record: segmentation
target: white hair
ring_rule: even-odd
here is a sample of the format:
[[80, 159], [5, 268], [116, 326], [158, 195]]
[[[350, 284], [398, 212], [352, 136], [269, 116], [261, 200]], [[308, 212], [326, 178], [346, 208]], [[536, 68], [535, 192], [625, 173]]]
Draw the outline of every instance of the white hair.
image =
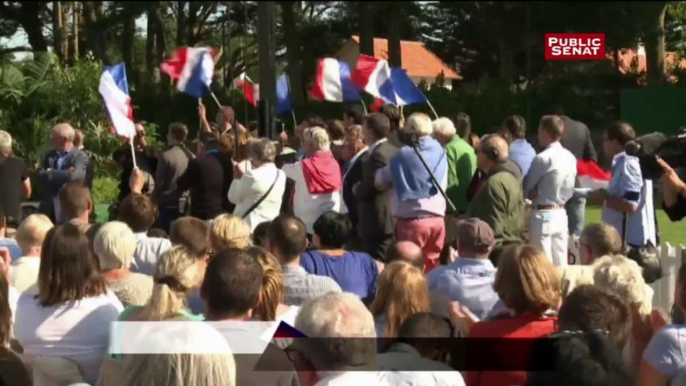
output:
[[415, 134], [420, 137], [425, 136], [429, 136], [433, 134], [433, 124], [431, 120], [428, 115], [421, 113], [414, 113], [406, 120], [405, 127]]
[[127, 224], [118, 221], [114, 221], [105, 224], [99, 229], [95, 236], [93, 243], [93, 249], [99, 260], [101, 269], [104, 271], [123, 268], [127, 270], [130, 266], [136, 249], [137, 241], [132, 231]]
[[433, 129], [434, 133], [447, 137], [451, 137], [457, 134], [456, 129], [454, 123], [450, 119], [445, 117], [441, 117], [433, 121]]
[[643, 277], [642, 269], [636, 262], [621, 255], [608, 255], [598, 259], [593, 263], [594, 275], [594, 284], [599, 287], [607, 289], [617, 294], [624, 299], [630, 304], [638, 306], [639, 310], [642, 314], [649, 314], [652, 309], [652, 294], [647, 291], [647, 286]]
[[51, 220], [46, 215], [40, 214], [32, 214], [22, 221], [15, 235], [15, 239], [17, 243], [23, 250], [27, 250], [31, 248], [41, 248], [46, 235], [54, 226]]
[[53, 133], [54, 133], [67, 140], [68, 141], [73, 142], [75, 135], [75, 129], [68, 123], [59, 123], [53, 127]]
[[[376, 352], [376, 343], [375, 339], [376, 335], [374, 318], [371, 313], [358, 297], [349, 293], [338, 293], [330, 292], [320, 297], [309, 300], [302, 305], [295, 321], [295, 327], [309, 338], [330, 338], [328, 339], [296, 339], [295, 344], [299, 351], [310, 360], [318, 370], [335, 370], [351, 365], [365, 363], [374, 359]], [[349, 338], [363, 338], [361, 339], [347, 339]]]
[[12, 137], [8, 132], [1, 130], [0, 131], [0, 153], [7, 155], [11, 152], [12, 148]]
[[313, 145], [316, 150], [321, 151], [328, 151], [330, 148], [330, 141], [329, 136], [327, 132], [324, 128], [318, 127], [312, 127], [305, 130], [303, 134], [304, 141]]

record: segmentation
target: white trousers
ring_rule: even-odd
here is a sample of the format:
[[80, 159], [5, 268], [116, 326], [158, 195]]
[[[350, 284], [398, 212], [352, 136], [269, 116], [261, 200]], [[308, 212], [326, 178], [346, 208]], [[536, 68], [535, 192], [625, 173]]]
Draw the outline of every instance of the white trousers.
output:
[[568, 237], [568, 220], [566, 212], [564, 208], [540, 210], [531, 209], [531, 220], [529, 226], [529, 243], [537, 247], [547, 255], [555, 266], [568, 266]]

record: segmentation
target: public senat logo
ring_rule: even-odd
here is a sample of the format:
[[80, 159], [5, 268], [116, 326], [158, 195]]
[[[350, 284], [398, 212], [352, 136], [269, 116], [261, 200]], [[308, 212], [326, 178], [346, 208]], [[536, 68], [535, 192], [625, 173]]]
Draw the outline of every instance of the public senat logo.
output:
[[545, 60], [601, 60], [605, 58], [605, 34], [601, 33], [547, 33], [545, 36]]

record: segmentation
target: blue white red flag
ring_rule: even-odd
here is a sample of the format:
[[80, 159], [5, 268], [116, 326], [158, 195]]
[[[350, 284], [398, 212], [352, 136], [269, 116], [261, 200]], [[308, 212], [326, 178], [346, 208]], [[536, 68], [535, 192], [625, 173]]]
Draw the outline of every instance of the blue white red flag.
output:
[[170, 59], [161, 64], [161, 70], [177, 81], [177, 90], [197, 98], [203, 97], [209, 90], [214, 72], [214, 58], [216, 55], [215, 49], [203, 47], [182, 47], [175, 51]]
[[361, 89], [375, 97], [389, 103], [399, 106], [428, 102], [426, 98], [421, 91], [408, 76], [404, 70], [400, 68], [391, 68], [387, 61], [361, 54], [359, 57], [355, 70], [352, 75], [352, 81]]
[[351, 79], [351, 72], [348, 64], [333, 58], [324, 58], [319, 60], [315, 81], [310, 91], [310, 96], [315, 99], [337, 102], [355, 102], [360, 101], [360, 95], [359, 91]]
[[276, 90], [277, 98], [277, 103], [276, 108], [277, 114], [281, 114], [288, 113], [292, 111], [292, 106], [290, 96], [290, 87], [288, 75], [284, 72], [277, 80]]
[[125, 66], [124, 62], [116, 65], [107, 67], [101, 76], [99, 86], [99, 92], [103, 98], [107, 111], [113, 126], [113, 130], [118, 136], [130, 139], [135, 136], [135, 126], [133, 118], [133, 110], [131, 104], [131, 99], [128, 93], [128, 89]]

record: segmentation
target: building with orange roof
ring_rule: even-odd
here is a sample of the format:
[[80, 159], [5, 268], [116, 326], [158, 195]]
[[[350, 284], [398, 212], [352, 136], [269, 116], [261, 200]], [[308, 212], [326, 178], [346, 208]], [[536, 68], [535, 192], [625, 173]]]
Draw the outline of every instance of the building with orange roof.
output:
[[[460, 80], [462, 77], [420, 42], [412, 41], [401, 41], [401, 54], [402, 68], [405, 69], [409, 77], [417, 84], [424, 80], [428, 85], [434, 84], [437, 76], [443, 72], [444, 78], [444, 87], [451, 88], [453, 80]], [[359, 36], [352, 36], [334, 57], [345, 62], [353, 69], [356, 64], [360, 54]], [[386, 39], [378, 38], [374, 38], [374, 58], [388, 60], [388, 43]]]
[[[639, 45], [637, 49], [623, 49], [619, 50], [618, 55], [619, 63], [617, 63], [618, 70], [623, 74], [635, 72], [639, 74], [647, 73], [647, 63], [645, 49], [642, 45]], [[676, 65], [677, 59], [677, 54], [674, 52], [665, 52], [665, 65], [667, 72]], [[682, 69], [686, 69], [686, 59], [681, 58], [678, 62], [679, 68]], [[672, 75], [669, 75], [667, 80], [671, 83], [676, 82], [676, 77]], [[612, 54], [608, 54], [608, 60], [614, 60]]]

